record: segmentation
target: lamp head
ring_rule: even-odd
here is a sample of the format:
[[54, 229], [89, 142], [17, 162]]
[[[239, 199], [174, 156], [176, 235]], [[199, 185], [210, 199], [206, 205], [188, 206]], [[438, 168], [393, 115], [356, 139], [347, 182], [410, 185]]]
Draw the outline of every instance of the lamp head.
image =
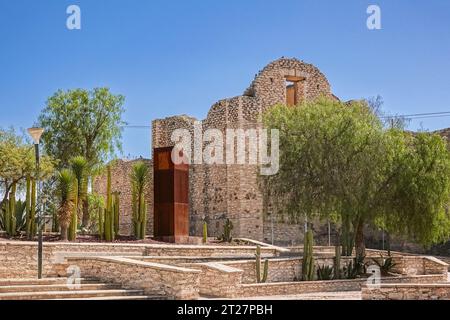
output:
[[32, 127], [34, 128], [29, 128], [28, 131], [29, 134], [32, 138], [35, 144], [39, 144], [40, 140], [41, 137], [44, 131], [44, 129], [42, 128], [38, 128]]

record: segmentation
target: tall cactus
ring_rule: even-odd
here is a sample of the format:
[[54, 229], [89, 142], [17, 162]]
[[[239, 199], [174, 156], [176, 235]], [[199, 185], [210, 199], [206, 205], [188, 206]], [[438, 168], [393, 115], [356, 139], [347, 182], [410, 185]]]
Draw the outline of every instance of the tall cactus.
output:
[[264, 264], [263, 274], [261, 277], [261, 247], [258, 245], [256, 249], [256, 255], [255, 253], [256, 259], [256, 277], [257, 283], [264, 283], [267, 281], [268, 275], [268, 271], [269, 263], [268, 259], [265, 259]]
[[4, 223], [4, 227], [7, 234], [8, 235], [10, 235], [11, 225], [11, 212], [10, 207], [9, 200], [5, 200], [2, 204], [2, 208], [4, 216], [3, 217]]
[[104, 218], [105, 212], [104, 208], [100, 206], [98, 209], [98, 231], [99, 237], [102, 241], [104, 238]]
[[115, 235], [118, 235], [119, 234], [120, 222], [120, 218], [119, 214], [120, 210], [120, 193], [118, 192], [114, 192], [113, 195], [113, 202], [114, 222], [114, 231]]
[[204, 221], [203, 224], [203, 242], [205, 245], [208, 241], [208, 230], [207, 228], [208, 226], [206, 221]]
[[37, 198], [37, 182], [36, 180], [32, 178], [31, 181], [31, 189], [30, 210], [30, 237], [33, 238], [37, 231], [36, 215]]
[[232, 231], [234, 227], [233, 224], [229, 218], [227, 218], [224, 225], [223, 229], [224, 229], [222, 236], [219, 238], [221, 241], [231, 243], [233, 238], [232, 237]]
[[352, 232], [352, 228], [350, 218], [348, 214], [343, 215], [342, 224], [342, 239], [341, 237], [342, 245], [342, 255], [345, 256], [352, 256], [353, 252], [354, 244], [354, 232]]
[[107, 167], [107, 179], [106, 202], [106, 207], [104, 212], [105, 214], [104, 228], [104, 232], [105, 240], [109, 242], [110, 242], [114, 241], [115, 237], [114, 230], [114, 219], [113, 196], [111, 190], [111, 168], [109, 164]]
[[5, 202], [4, 211], [5, 209], [5, 230], [9, 236], [15, 236], [16, 234], [16, 196], [17, 184], [13, 182], [9, 195], [9, 200]]
[[79, 203], [79, 193], [78, 189], [79, 187], [79, 183], [77, 178], [74, 179], [73, 204], [73, 211], [71, 216], [71, 220], [68, 232], [68, 240], [70, 241], [74, 241], [76, 240], [78, 224]]
[[32, 181], [30, 176], [27, 176], [26, 181], [26, 198], [25, 202], [26, 218], [26, 228], [27, 238], [28, 240], [32, 240], [33, 236], [32, 231], [33, 218], [31, 215], [31, 185]]
[[308, 230], [305, 235], [304, 243], [304, 247], [302, 267], [302, 280], [305, 281], [313, 281], [315, 272], [313, 252], [313, 233], [310, 227]]
[[337, 244], [335, 247], [334, 267], [334, 279], [340, 279], [341, 277], [341, 271], [340, 267], [341, 263], [341, 248], [339, 236], [338, 234], [338, 239]]
[[145, 193], [147, 185], [149, 180], [148, 175], [148, 166], [143, 162], [141, 161], [134, 164], [130, 177], [132, 187], [133, 217], [134, 234], [137, 239], [145, 239], [146, 235], [147, 209], [147, 205], [145, 199]]

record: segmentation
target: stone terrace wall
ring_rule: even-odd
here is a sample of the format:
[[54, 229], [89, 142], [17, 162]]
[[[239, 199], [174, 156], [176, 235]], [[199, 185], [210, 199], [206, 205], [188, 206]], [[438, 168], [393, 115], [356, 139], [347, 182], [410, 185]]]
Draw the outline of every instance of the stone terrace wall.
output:
[[365, 300], [450, 300], [450, 283], [442, 283], [438, 284], [382, 284], [377, 288], [369, 288], [365, 286], [362, 289], [362, 299]]
[[81, 276], [85, 278], [92, 278], [111, 283], [118, 284], [123, 288], [128, 289], [142, 289], [146, 295], [159, 295], [174, 299], [180, 300], [197, 299], [199, 295], [200, 271], [191, 269], [138, 261], [124, 258], [111, 258], [97, 257], [93, 258], [86, 257], [82, 258], [70, 258], [68, 262], [79, 267], [81, 272]]
[[[290, 258], [286, 259], [269, 259], [268, 282], [289, 282], [297, 280], [301, 278], [302, 268], [302, 259], [294, 258]], [[256, 283], [256, 263], [254, 259], [245, 261], [223, 262], [224, 265], [238, 269], [243, 270], [242, 283], [248, 284], [249, 283]], [[333, 266], [333, 258], [315, 258], [316, 271], [319, 266]], [[351, 257], [341, 257], [341, 268], [347, 265], [352, 259]]]
[[[44, 276], [64, 276], [65, 269], [67, 266], [64, 257], [87, 255], [106, 256], [198, 256], [209, 257], [234, 256], [249, 257], [254, 255], [255, 247], [249, 246], [205, 246], [141, 244], [104, 244], [82, 243], [44, 243], [43, 260]], [[37, 242], [24, 242], [0, 241], [0, 278], [28, 278], [37, 276]], [[275, 256], [279, 253], [274, 249], [270, 248], [262, 248], [262, 252], [266, 255], [271, 256]]]
[[[111, 170], [112, 184], [112, 192], [116, 191], [120, 192], [120, 226], [119, 233], [122, 235], [131, 235], [133, 226], [132, 219], [132, 199], [130, 175], [134, 164], [139, 161], [143, 161], [149, 166], [149, 183], [146, 190], [147, 216], [147, 234], [151, 236], [153, 233], [153, 166], [152, 160], [144, 159], [131, 160], [133, 161], [123, 160], [118, 160], [114, 162]], [[106, 199], [106, 190], [107, 180], [106, 173], [99, 176], [94, 180], [93, 187], [94, 191]]]

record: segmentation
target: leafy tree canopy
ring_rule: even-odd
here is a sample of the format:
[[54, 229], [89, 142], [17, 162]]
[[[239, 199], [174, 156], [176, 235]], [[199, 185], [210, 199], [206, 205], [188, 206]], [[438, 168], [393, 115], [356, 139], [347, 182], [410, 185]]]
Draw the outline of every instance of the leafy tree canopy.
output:
[[268, 110], [264, 117], [266, 127], [280, 129], [280, 172], [275, 176], [262, 177], [263, 189], [271, 203], [273, 211], [296, 222], [307, 216], [338, 217], [343, 221], [347, 219], [352, 222], [358, 252], [364, 254], [363, 228], [365, 224], [382, 224], [392, 232], [404, 235], [425, 244], [448, 239], [450, 228], [445, 206], [449, 201], [450, 178], [450, 155], [445, 142], [440, 136], [427, 133], [411, 134], [395, 126], [387, 129], [365, 101], [346, 103], [323, 98], [311, 102], [304, 102], [297, 107], [276, 106]]
[[[13, 183], [18, 184], [22, 183], [27, 176], [34, 178], [37, 178], [35, 156], [33, 145], [23, 136], [16, 134], [14, 130], [0, 130], [0, 192], [1, 190], [4, 201], [7, 197]], [[46, 178], [52, 175], [56, 161], [49, 156], [43, 155], [40, 160], [40, 178]]]
[[64, 91], [60, 90], [47, 100], [47, 104], [39, 118], [39, 125], [45, 129], [42, 139], [47, 153], [60, 160], [60, 168], [69, 167], [71, 158], [82, 155], [88, 162], [90, 167], [100, 164], [106, 161], [109, 156], [113, 156], [116, 150], [121, 150], [121, 143], [122, 127], [124, 123], [121, 119], [123, 113], [124, 95], [114, 95], [106, 88], [96, 88], [91, 91], [79, 89]]

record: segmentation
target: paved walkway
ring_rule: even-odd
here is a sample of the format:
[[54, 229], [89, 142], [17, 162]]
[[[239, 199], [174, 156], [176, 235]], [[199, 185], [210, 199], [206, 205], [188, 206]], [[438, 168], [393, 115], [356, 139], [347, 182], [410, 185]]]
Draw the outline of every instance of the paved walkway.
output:
[[[348, 292], [324, 292], [304, 294], [295, 295], [277, 296], [250, 297], [243, 298], [246, 300], [361, 300], [361, 291], [350, 291]], [[208, 298], [202, 296], [201, 300], [207, 300]], [[232, 298], [228, 300], [233, 300]]]

